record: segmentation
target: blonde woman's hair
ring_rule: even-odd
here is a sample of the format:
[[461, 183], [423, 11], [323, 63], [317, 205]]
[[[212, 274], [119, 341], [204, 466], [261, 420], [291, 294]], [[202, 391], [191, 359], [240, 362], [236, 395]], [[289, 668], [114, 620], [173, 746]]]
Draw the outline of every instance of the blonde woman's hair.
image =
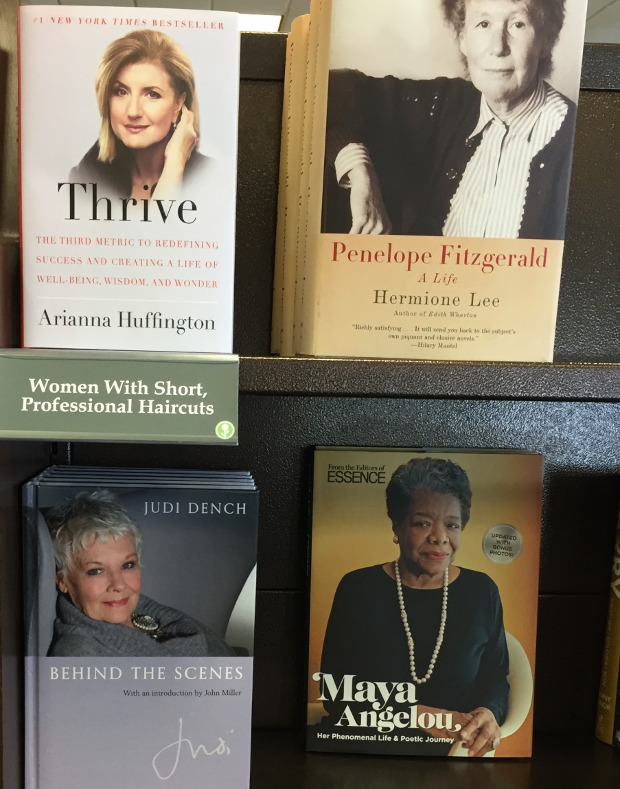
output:
[[99, 161], [112, 162], [117, 154], [117, 140], [112, 130], [110, 119], [109, 102], [114, 82], [120, 70], [127, 65], [144, 62], [154, 63], [161, 66], [169, 76], [177, 98], [185, 93], [185, 106], [192, 111], [194, 118], [194, 131], [199, 134], [198, 100], [195, 91], [195, 82], [192, 65], [188, 57], [175, 41], [165, 34], [155, 30], [136, 30], [109, 44], [104, 53], [97, 72], [95, 86], [101, 121], [99, 139]]

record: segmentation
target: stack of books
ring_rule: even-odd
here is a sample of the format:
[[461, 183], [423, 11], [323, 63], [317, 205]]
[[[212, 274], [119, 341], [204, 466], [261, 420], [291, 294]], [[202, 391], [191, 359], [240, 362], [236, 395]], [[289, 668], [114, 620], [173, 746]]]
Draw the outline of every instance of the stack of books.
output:
[[[273, 352], [281, 355], [542, 362], [552, 360], [585, 18], [585, 4], [569, 4], [562, 22], [543, 5], [537, 14], [525, 4], [468, 3], [462, 20], [435, 0], [389, 0], [379, 6], [367, 0], [312, 0], [309, 15], [293, 22], [287, 54], [273, 308]], [[495, 35], [504, 42], [496, 53], [492, 46]]]
[[86, 769], [92, 789], [103, 789], [114, 776], [127, 786], [147, 786], [173, 777], [178, 786], [199, 786], [208, 772], [215, 787], [249, 787], [258, 491], [249, 472], [89, 467], [50, 467], [24, 485], [25, 669], [27, 789], [55, 789], [78, 785]]

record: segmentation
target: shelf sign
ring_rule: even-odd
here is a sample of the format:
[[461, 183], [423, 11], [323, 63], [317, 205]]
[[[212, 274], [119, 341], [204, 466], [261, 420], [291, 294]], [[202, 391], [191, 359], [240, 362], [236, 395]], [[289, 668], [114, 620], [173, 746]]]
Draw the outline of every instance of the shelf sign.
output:
[[239, 360], [236, 355], [150, 353], [93, 351], [0, 349], [0, 438], [64, 440], [103, 440], [157, 442], [182, 442], [200, 444], [237, 444]]

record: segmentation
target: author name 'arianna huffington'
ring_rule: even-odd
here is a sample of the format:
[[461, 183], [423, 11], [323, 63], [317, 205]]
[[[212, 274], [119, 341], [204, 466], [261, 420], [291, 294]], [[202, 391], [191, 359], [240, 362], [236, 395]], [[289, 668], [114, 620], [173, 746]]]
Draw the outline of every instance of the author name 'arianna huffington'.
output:
[[76, 315], [64, 310], [60, 313], [51, 313], [45, 308], [41, 314], [38, 322], [38, 326], [51, 326], [67, 328], [89, 327], [104, 328], [170, 330], [182, 335], [187, 331], [214, 331], [216, 327], [213, 319], [188, 315], [182, 318], [166, 316], [158, 311], [150, 311], [140, 315], [128, 310], [119, 310], [115, 317], [107, 315]]

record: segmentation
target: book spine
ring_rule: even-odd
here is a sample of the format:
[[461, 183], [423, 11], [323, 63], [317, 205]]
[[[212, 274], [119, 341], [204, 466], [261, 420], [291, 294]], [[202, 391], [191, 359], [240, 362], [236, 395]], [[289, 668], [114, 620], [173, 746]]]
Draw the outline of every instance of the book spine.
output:
[[308, 54], [309, 46], [310, 14], [300, 17], [299, 31], [292, 66], [293, 71], [290, 144], [289, 161], [291, 180], [290, 185], [290, 196], [284, 244], [285, 248], [283, 319], [282, 346], [280, 352], [281, 356], [291, 356], [295, 354], [295, 345], [294, 340], [296, 321], [296, 288], [305, 247], [305, 215], [301, 213], [301, 177], [305, 170], [302, 151], [306, 135], [304, 117], [308, 103], [307, 89], [310, 66]]
[[17, 242], [6, 241], [0, 243], [0, 347], [5, 348], [19, 347], [19, 279], [18, 246]]
[[[37, 485], [32, 481], [25, 485], [22, 492], [23, 524], [24, 541], [23, 546], [24, 586], [24, 622], [30, 631], [26, 635], [28, 644], [31, 634], [38, 633], [37, 604], [36, 588], [33, 580], [38, 571], [38, 554], [36, 544], [37, 502]], [[24, 673], [25, 738], [24, 742], [25, 752], [25, 789], [39, 789], [38, 775], [39, 733], [38, 725], [39, 715], [39, 703], [38, 664], [34, 655], [38, 654], [38, 642], [34, 650], [29, 647], [26, 651]]]
[[322, 201], [322, 185], [324, 163], [326, 114], [327, 110], [327, 88], [329, 71], [332, 0], [313, 0], [310, 13], [310, 26], [308, 44], [308, 63], [304, 117], [304, 135], [302, 147], [302, 166], [300, 192], [300, 212], [295, 311], [294, 344], [296, 353], [306, 354], [312, 343], [315, 315], [317, 307], [316, 296], [318, 291], [316, 265], [316, 243], [319, 236]]
[[272, 334], [272, 353], [290, 357], [293, 353], [293, 338], [295, 287], [298, 247], [300, 172], [302, 168], [301, 155], [303, 132], [303, 120], [307, 59], [309, 13], [293, 19], [287, 42], [286, 65], [285, 69], [278, 200], [274, 276]]
[[614, 754], [617, 759], [620, 759], [620, 684], [618, 684], [615, 708], [615, 715], [613, 729], [613, 736], [612, 745]]
[[600, 680], [595, 731], [597, 738], [610, 745], [614, 739], [614, 719], [617, 730], [620, 726], [619, 710], [617, 701], [619, 684], [620, 664], [620, 518], [619, 516], [617, 528], [609, 596], [608, 611]]
[[291, 64], [295, 41], [292, 27], [287, 37], [283, 94], [281, 133], [280, 142], [279, 177], [274, 262], [274, 270], [271, 337], [271, 353], [280, 354], [283, 313], [284, 292], [283, 287], [284, 265], [284, 238], [287, 215], [287, 202], [286, 198], [290, 176], [289, 167], [289, 150], [291, 87]]

